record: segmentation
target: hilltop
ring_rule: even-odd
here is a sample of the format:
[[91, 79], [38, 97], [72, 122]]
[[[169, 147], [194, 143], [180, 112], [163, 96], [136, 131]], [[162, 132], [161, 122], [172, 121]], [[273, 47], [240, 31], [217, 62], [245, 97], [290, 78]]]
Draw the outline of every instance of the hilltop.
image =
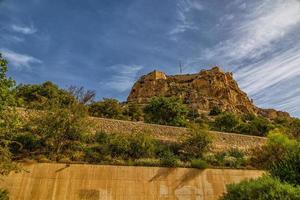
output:
[[223, 111], [231, 112], [237, 114], [253, 114], [257, 116], [262, 116], [270, 119], [274, 119], [278, 117], [289, 117], [288, 112], [277, 111], [273, 109], [265, 109], [259, 108], [253, 104], [253, 101], [248, 97], [246, 93], [241, 90], [233, 77], [233, 74], [229, 72], [225, 72], [218, 67], [214, 67], [209, 70], [202, 70], [198, 73], [194, 74], [176, 75], [167, 75], [163, 72], [157, 71], [156, 70], [139, 78], [137, 82], [134, 85], [128, 97], [127, 102], [130, 103], [146, 104], [155, 96], [163, 96], [167, 97], [172, 96], [178, 96], [191, 108], [201, 113], [207, 113], [216, 107]]

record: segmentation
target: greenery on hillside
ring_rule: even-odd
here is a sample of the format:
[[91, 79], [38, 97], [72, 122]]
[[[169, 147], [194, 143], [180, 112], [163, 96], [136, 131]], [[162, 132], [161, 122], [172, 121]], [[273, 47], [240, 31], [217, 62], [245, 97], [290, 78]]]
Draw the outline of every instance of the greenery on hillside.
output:
[[268, 144], [258, 151], [257, 149], [253, 162], [267, 170], [270, 174], [255, 180], [243, 181], [237, 184], [232, 184], [227, 187], [227, 193], [220, 199], [225, 200], [266, 200], [273, 199], [296, 200], [300, 199], [300, 142], [289, 138], [281, 133], [277, 128], [268, 135]]
[[[9, 149], [9, 145], [13, 142], [11, 139], [16, 130], [18, 126], [18, 119], [12, 107], [8, 107], [8, 105], [15, 105], [15, 98], [13, 90], [15, 83], [11, 78], [7, 78], [6, 74], [7, 72], [7, 62], [3, 59], [0, 53], [0, 175], [7, 175], [11, 171], [18, 170], [18, 166], [12, 161], [12, 154]], [[7, 191], [0, 189], [0, 199], [8, 199]]]
[[[32, 159], [42, 162], [87, 163], [177, 167], [175, 166], [190, 167], [201, 169], [208, 167], [226, 167], [233, 168], [254, 167], [268, 170], [270, 175], [256, 180], [245, 181], [228, 187], [228, 193], [224, 195], [223, 199], [270, 199], [286, 197], [285, 199], [299, 199], [300, 161], [300, 119], [278, 118], [271, 120], [258, 116], [248, 114], [240, 115], [221, 111], [218, 107], [214, 107], [208, 115], [197, 114], [182, 102], [181, 98], [171, 97], [154, 97], [146, 107], [136, 104], [123, 104], [114, 99], [105, 99], [95, 102], [95, 92], [79, 87], [71, 87], [67, 89], [62, 89], [50, 82], [40, 84], [16, 86], [15, 81], [7, 77], [7, 63], [0, 54], [0, 171], [0, 175], [6, 175], [10, 172], [20, 170], [17, 161]], [[175, 126], [182, 126], [190, 129], [189, 134], [173, 142], [167, 142], [156, 140], [146, 133], [136, 132], [129, 134], [97, 132], [93, 132], [93, 124], [89, 116], [138, 121]], [[269, 132], [267, 145], [256, 149], [250, 154], [233, 149], [222, 152], [212, 152], [209, 147], [213, 139], [208, 130], [231, 132], [262, 136], [266, 136]], [[26, 117], [16, 110], [16, 106], [30, 109], [33, 114]], [[0, 190], [0, 199], [8, 199], [6, 190]], [[258, 193], [254, 191], [262, 191]]]

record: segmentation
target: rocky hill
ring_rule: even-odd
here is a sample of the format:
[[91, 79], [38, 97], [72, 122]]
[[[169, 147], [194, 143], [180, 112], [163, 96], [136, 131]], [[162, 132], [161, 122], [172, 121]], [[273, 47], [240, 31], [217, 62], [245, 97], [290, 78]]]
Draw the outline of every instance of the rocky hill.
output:
[[224, 111], [227, 111], [239, 114], [251, 113], [273, 119], [279, 116], [289, 116], [289, 114], [285, 112], [277, 111], [273, 109], [264, 109], [256, 107], [246, 93], [241, 90], [233, 77], [232, 73], [222, 71], [219, 67], [214, 67], [209, 70], [203, 70], [196, 74], [174, 75], [170, 76], [160, 71], [154, 71], [141, 77], [134, 85], [126, 101], [130, 103], [147, 104], [153, 96], [178, 96], [190, 107], [199, 112], [209, 112], [213, 107], [217, 107]]

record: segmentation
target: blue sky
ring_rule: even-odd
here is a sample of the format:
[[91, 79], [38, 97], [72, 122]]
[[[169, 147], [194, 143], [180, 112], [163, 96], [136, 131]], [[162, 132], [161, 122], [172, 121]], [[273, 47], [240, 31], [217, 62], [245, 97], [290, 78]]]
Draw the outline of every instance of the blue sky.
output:
[[64, 88], [73, 84], [97, 91], [98, 98], [107, 97], [112, 97], [125, 100], [134, 81], [141, 75], [156, 69], [172, 74], [179, 73], [178, 63], [181, 59], [184, 66], [184, 73], [195, 73], [203, 69], [215, 65], [221, 66], [225, 71], [232, 71], [241, 88], [253, 99], [256, 105], [267, 108], [271, 107], [289, 112], [294, 116], [300, 116], [300, 0], [161, 0], [84, 0], [0, 0], [0, 50], [9, 62], [10, 69], [9, 74], [20, 83], [40, 83], [47, 80], [51, 80]]

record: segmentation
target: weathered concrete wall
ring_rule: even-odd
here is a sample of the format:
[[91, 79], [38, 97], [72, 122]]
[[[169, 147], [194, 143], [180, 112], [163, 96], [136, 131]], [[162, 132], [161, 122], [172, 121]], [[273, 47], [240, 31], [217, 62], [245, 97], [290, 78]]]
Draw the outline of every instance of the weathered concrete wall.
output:
[[[95, 125], [97, 130], [102, 130], [109, 133], [113, 132], [120, 133], [130, 133], [135, 131], [140, 132], [144, 132], [148, 133], [152, 135], [156, 138], [162, 140], [173, 141], [177, 141], [181, 138], [188, 133], [188, 129], [184, 128], [177, 127], [148, 124], [140, 122], [135, 122], [118, 120], [99, 118], [93, 118]], [[213, 136], [213, 143], [212, 148], [217, 151], [230, 149], [235, 148], [246, 151], [250, 149], [256, 148], [266, 143], [266, 138], [254, 136], [243, 135], [241, 134], [225, 133], [210, 131]]]
[[24, 167], [29, 172], [24, 172], [16, 174], [12, 174], [0, 181], [0, 187], [8, 188], [12, 200], [89, 200], [168, 200], [185, 200], [189, 199], [194, 200], [216, 200], [225, 190], [226, 184], [239, 182], [245, 179], [258, 177], [262, 175], [263, 171], [250, 170], [212, 169], [201, 170], [195, 169], [173, 168], [132, 167], [116, 166], [84, 165], [70, 165], [69, 167], [63, 164], [47, 164], [31, 164]]

